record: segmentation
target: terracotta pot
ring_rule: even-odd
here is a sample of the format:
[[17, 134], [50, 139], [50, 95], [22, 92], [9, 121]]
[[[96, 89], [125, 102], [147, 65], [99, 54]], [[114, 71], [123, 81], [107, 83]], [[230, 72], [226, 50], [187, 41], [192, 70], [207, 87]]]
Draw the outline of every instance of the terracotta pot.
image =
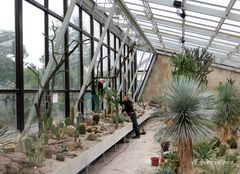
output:
[[159, 164], [159, 157], [151, 157], [151, 165], [154, 166], [158, 166]]

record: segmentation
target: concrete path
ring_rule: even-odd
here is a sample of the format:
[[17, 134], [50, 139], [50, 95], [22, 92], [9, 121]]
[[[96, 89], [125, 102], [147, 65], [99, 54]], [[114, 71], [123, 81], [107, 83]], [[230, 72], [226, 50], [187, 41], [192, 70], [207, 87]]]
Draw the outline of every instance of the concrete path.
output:
[[88, 174], [154, 174], [156, 167], [151, 166], [151, 162], [150, 158], [153, 156], [159, 156], [160, 152], [160, 144], [154, 141], [153, 137], [156, 130], [160, 123], [159, 118], [151, 118], [144, 123], [144, 128], [146, 132], [146, 135], [141, 135], [141, 139], [129, 139], [129, 143], [117, 144], [115, 148], [110, 149], [105, 155], [105, 156], [100, 158], [94, 163], [89, 167]]

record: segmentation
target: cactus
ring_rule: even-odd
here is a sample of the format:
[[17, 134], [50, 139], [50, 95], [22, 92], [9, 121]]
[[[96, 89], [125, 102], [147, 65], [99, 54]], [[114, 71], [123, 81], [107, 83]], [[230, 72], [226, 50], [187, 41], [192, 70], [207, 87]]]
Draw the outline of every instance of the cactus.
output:
[[77, 129], [80, 135], [81, 134], [86, 134], [86, 124], [82, 123], [81, 122]]
[[100, 120], [100, 116], [97, 114], [92, 116], [94, 117], [92, 118], [95, 124], [98, 124]]
[[67, 117], [64, 122], [66, 126], [70, 126], [73, 125], [72, 122], [72, 117]]
[[57, 140], [59, 141], [62, 137], [62, 129], [59, 124], [57, 126], [53, 125], [51, 129], [52, 132], [55, 137], [56, 135]]

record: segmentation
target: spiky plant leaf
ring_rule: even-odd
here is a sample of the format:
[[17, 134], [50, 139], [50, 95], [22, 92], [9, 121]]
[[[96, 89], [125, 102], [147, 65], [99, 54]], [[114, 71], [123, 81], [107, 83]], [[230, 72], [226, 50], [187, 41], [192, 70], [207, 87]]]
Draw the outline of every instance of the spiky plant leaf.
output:
[[211, 116], [215, 113], [214, 109], [214, 103], [213, 96], [207, 91], [205, 87], [201, 85], [199, 81], [196, 81], [187, 77], [179, 76], [180, 77], [175, 77], [172, 81], [164, 86], [165, 94], [165, 101], [170, 111], [167, 117], [167, 121], [171, 121], [171, 125], [161, 128], [155, 136], [159, 141], [163, 140], [165, 141], [169, 140], [175, 142], [175, 143], [192, 141], [201, 140], [214, 134], [212, 130], [213, 126], [209, 118]]

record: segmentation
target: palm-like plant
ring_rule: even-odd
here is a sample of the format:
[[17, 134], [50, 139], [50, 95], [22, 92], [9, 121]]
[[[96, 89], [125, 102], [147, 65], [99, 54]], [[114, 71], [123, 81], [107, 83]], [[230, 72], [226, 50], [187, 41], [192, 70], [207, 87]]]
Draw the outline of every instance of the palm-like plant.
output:
[[188, 76], [194, 79], [198, 80], [202, 83], [207, 84], [207, 74], [208, 74], [213, 71], [212, 70], [211, 65], [214, 60], [214, 56], [213, 54], [208, 52], [206, 48], [199, 48], [191, 49], [185, 48], [183, 54], [177, 55], [173, 55], [171, 58], [171, 63], [173, 67], [172, 71], [173, 75], [183, 75]]
[[234, 132], [239, 125], [239, 118], [238, 118], [240, 114], [240, 99], [236, 88], [233, 82], [232, 84], [230, 80], [224, 84], [219, 85], [218, 89], [217, 87], [218, 92], [218, 96], [217, 100], [218, 106], [218, 111], [214, 118], [213, 119], [214, 122], [217, 126], [217, 131], [220, 139], [224, 142], [228, 139], [232, 137]]
[[180, 161], [180, 169], [186, 174], [193, 174], [193, 167], [192, 163], [193, 157], [193, 143], [204, 138], [213, 134], [211, 121], [209, 120], [209, 116], [213, 114], [213, 99], [211, 94], [207, 92], [205, 87], [201, 86], [200, 82], [191, 79], [183, 76], [174, 79], [168, 84], [164, 86], [165, 92], [165, 97], [170, 113], [167, 117], [167, 122], [172, 122], [168, 126], [161, 128], [154, 136], [160, 141], [172, 141], [178, 146], [178, 150]]

